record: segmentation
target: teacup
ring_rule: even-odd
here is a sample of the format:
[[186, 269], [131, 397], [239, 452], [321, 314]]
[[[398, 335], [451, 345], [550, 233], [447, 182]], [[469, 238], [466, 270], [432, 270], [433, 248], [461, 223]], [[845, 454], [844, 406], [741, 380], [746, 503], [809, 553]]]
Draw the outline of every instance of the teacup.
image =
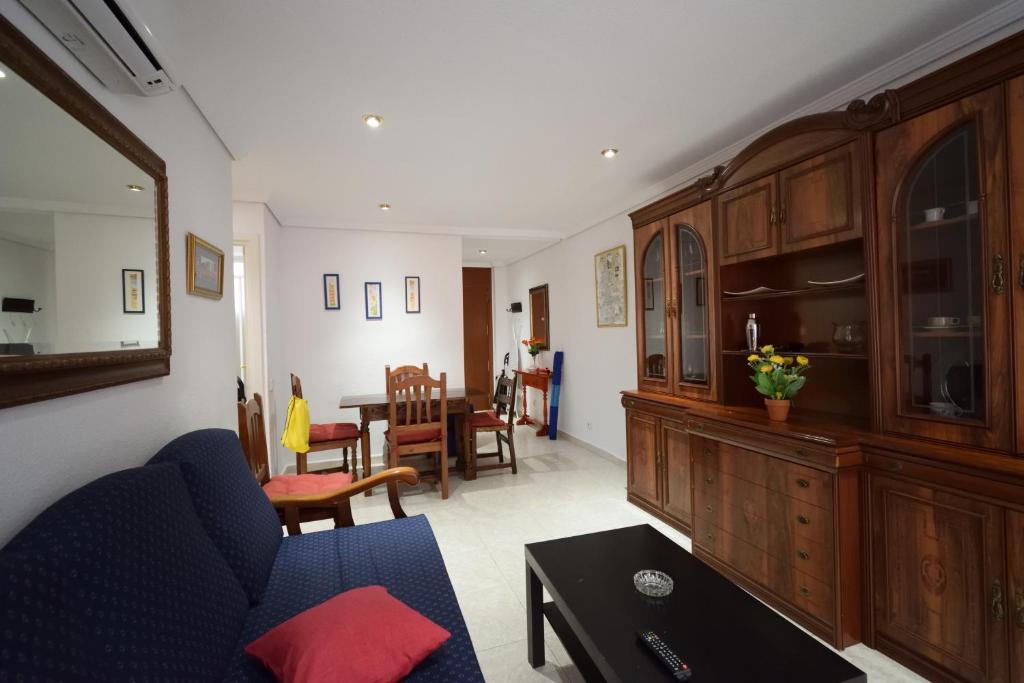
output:
[[959, 416], [963, 413], [962, 409], [954, 403], [948, 402], [931, 402], [929, 405], [929, 410], [934, 414], [945, 417], [955, 417]]
[[925, 220], [929, 222], [941, 220], [944, 216], [945, 208], [941, 207], [937, 207], [924, 210]]
[[927, 321], [928, 326], [933, 327], [954, 327], [960, 325], [961, 321], [961, 318], [952, 316], [934, 316], [928, 318]]

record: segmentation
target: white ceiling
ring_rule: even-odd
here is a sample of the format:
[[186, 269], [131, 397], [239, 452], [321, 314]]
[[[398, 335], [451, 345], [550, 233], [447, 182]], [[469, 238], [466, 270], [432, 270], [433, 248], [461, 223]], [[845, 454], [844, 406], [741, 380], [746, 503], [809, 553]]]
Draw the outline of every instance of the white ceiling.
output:
[[[181, 80], [235, 157], [234, 198], [266, 202], [285, 225], [448, 232], [488, 239], [516, 236], [509, 248], [522, 251], [524, 238], [535, 240], [534, 248], [582, 230], [627, 208], [670, 175], [999, 4], [994, 0], [717, 0], [572, 0], [460, 0], [345, 2], [334, 0], [131, 0], [173, 60]], [[370, 131], [360, 120], [369, 111], [384, 115], [384, 127]], [[604, 160], [598, 152], [609, 145], [622, 151], [615, 160]], [[394, 208], [385, 214], [376, 207], [385, 200]]]

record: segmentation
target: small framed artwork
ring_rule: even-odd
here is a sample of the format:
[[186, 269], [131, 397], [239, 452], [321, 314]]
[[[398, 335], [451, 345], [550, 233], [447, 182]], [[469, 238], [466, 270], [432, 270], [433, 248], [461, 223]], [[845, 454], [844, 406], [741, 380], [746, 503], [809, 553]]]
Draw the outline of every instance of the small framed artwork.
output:
[[597, 320], [597, 327], [622, 327], [628, 324], [627, 318], [628, 312], [626, 297], [627, 286], [626, 279], [626, 249], [624, 244], [595, 255], [595, 292]]
[[145, 314], [145, 307], [144, 271], [140, 269], [122, 269], [122, 289], [123, 313], [128, 314]]
[[323, 274], [323, 286], [324, 306], [325, 310], [340, 310], [340, 299], [339, 295], [340, 289], [340, 278], [339, 274]]
[[406, 313], [421, 313], [420, 288], [420, 278], [417, 276], [405, 276], [405, 289]]
[[221, 299], [223, 295], [224, 252], [211, 244], [191, 233], [187, 233], [187, 293], [213, 299]]
[[380, 282], [364, 282], [365, 306], [366, 320], [382, 320], [382, 286]]
[[644, 278], [644, 306], [645, 310], [654, 310], [654, 283], [653, 278]]

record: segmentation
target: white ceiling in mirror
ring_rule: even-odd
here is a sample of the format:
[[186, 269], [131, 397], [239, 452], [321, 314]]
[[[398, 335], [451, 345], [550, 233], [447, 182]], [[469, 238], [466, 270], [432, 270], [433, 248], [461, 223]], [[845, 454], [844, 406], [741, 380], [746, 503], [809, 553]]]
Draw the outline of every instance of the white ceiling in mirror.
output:
[[[0, 165], [0, 208], [15, 209], [62, 210], [67, 209], [85, 213], [99, 213], [152, 219], [155, 214], [153, 181], [150, 177], [7, 67], [0, 63], [0, 69], [8, 75], [0, 81], [0, 148], [3, 152], [3, 161]], [[145, 189], [141, 192], [131, 192], [127, 185], [139, 185]]]

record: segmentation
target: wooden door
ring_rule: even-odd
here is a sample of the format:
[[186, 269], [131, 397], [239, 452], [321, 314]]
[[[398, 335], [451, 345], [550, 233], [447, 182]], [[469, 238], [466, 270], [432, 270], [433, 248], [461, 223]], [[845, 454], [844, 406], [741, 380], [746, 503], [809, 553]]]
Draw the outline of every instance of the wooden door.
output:
[[1007, 614], [1010, 631], [1011, 665], [1011, 680], [1024, 682], [1024, 513], [1016, 511], [1006, 511], [1006, 529], [1008, 581], [1007, 592]]
[[1010, 320], [1009, 236], [1006, 202], [1005, 136], [1002, 89], [997, 86], [882, 131], [876, 136], [877, 184], [879, 319], [882, 417], [884, 430], [999, 450], [1013, 450], [1012, 330]]
[[476, 410], [485, 409], [493, 403], [493, 346], [491, 318], [492, 314], [492, 293], [491, 268], [467, 267], [462, 269], [463, 285], [464, 370], [465, 384], [468, 400]]
[[655, 507], [660, 507], [660, 493], [658, 463], [658, 419], [653, 416], [627, 409], [627, 485], [628, 493]]
[[1002, 509], [920, 484], [871, 474], [874, 616], [877, 647], [890, 654], [904, 652], [924, 659], [953, 680], [1000, 682], [1008, 680], [1005, 560]]
[[852, 142], [840, 148], [820, 155], [785, 169], [779, 173], [779, 221], [781, 228], [781, 252], [789, 252], [817, 247], [858, 238], [862, 236], [863, 166], [860, 142]]
[[718, 395], [717, 378], [718, 350], [717, 335], [717, 305], [718, 301], [717, 268], [714, 259], [714, 247], [711, 200], [674, 214], [668, 221], [671, 284], [669, 305], [670, 359], [669, 365], [672, 381], [672, 391], [677, 395], [715, 401]]
[[719, 262], [724, 265], [776, 255], [778, 251], [778, 210], [776, 205], [777, 185], [775, 176], [769, 176], [723, 193], [717, 197], [719, 234], [721, 238]]
[[663, 483], [662, 488], [662, 510], [687, 529], [691, 527], [692, 509], [691, 470], [689, 437], [683, 424], [668, 420], [661, 420], [661, 454]]
[[[1009, 168], [1011, 231], [1012, 239], [1008, 269], [1007, 287], [1012, 291], [1015, 353], [1014, 364], [1017, 414], [1024, 409], [1024, 75], [1011, 81], [1007, 85]], [[1016, 428], [1016, 452], [1024, 456], [1024, 417], [1018, 417]], [[1024, 681], [1024, 671], [1019, 674]]]
[[634, 235], [635, 272], [638, 276], [636, 286], [638, 387], [643, 391], [670, 392], [670, 354], [668, 334], [668, 301], [670, 297], [669, 285], [667, 221], [661, 220], [636, 229]]

